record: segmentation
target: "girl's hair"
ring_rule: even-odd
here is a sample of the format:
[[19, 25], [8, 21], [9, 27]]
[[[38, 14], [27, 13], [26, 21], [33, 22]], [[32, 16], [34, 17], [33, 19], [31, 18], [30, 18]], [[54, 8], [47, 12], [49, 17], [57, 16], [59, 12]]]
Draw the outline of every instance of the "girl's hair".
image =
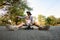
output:
[[31, 12], [27, 11], [26, 13], [30, 15], [32, 15]]

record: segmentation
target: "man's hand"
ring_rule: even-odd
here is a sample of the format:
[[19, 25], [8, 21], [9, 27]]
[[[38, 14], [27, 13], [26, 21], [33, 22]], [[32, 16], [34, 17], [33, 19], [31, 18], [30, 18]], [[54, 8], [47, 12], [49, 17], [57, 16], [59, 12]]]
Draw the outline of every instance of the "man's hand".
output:
[[16, 18], [20, 18], [20, 16], [16, 16]]

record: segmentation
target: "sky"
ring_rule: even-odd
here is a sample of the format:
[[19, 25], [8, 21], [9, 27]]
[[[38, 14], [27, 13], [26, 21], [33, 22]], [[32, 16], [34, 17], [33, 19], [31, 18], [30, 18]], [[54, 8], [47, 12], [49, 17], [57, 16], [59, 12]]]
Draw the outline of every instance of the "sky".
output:
[[55, 16], [55, 17], [59, 18], [60, 17], [59, 13], [60, 15], [60, 0], [28, 0], [28, 5], [32, 8], [34, 9], [31, 11], [31, 12], [33, 16], [36, 16], [40, 14], [46, 16], [47, 17], [51, 15]]
[[[28, 4], [32, 9], [33, 7], [33, 10], [31, 12], [33, 16], [38, 16], [39, 14], [43, 15], [47, 17], [51, 15], [55, 16], [55, 17], [59, 18], [60, 17], [59, 13], [60, 15], [60, 0], [27, 0]], [[1, 13], [3, 13], [3, 14], [7, 12], [6, 11], [1, 9], [0, 8], [0, 14], [3, 15]], [[4, 11], [5, 11], [6, 12], [4, 12]]]

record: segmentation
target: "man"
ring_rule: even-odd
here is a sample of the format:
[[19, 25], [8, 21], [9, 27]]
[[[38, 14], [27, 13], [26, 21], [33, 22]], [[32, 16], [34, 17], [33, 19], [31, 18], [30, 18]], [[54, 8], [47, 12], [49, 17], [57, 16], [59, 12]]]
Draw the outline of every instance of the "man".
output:
[[[23, 16], [17, 16], [17, 18], [24, 18], [26, 22], [26, 23], [23, 22], [18, 25], [8, 27], [10, 26], [8, 25], [7, 24], [7, 28], [13, 30], [15, 30], [21, 28], [25, 25], [26, 25], [28, 26], [24, 28], [31, 29], [31, 28], [35, 29], [36, 28], [40, 30], [48, 30], [50, 28], [47, 26], [43, 28], [41, 27], [36, 23], [34, 21], [32, 15], [29, 11], [25, 12], [27, 13], [27, 16], [21, 17]], [[35, 25], [37, 27], [32, 26], [30, 25]]]
[[18, 16], [18, 18], [25, 18], [26, 23], [23, 23], [23, 22], [19, 25], [16, 26], [18, 27], [22, 27], [23, 25], [27, 25], [28, 26], [33, 24], [34, 23], [33, 18], [31, 15], [32, 15], [29, 11], [25, 12], [27, 13], [27, 16], [21, 17], [22, 16]]

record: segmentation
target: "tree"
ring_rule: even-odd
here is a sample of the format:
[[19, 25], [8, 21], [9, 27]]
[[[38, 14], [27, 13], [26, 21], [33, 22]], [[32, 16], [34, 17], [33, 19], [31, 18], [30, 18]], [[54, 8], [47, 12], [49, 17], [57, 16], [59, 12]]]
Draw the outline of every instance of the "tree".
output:
[[46, 20], [45, 16], [41, 15], [38, 15], [38, 23], [39, 21], [40, 25], [45, 26], [46, 22], [45, 18]]
[[47, 24], [52, 25], [56, 25], [57, 21], [55, 17], [54, 16], [50, 16], [46, 18]]
[[57, 18], [57, 24], [60, 24], [60, 18]]
[[[33, 10], [27, 5], [27, 1], [23, 0], [0, 0], [0, 7], [3, 6], [3, 7], [6, 6], [6, 11], [7, 9], [9, 16], [10, 14], [10, 18], [11, 20], [16, 22], [16, 25], [18, 21], [16, 17], [17, 16], [24, 16], [24, 12], [27, 8], [27, 10]], [[24, 19], [20, 19], [20, 21], [22, 20]]]

